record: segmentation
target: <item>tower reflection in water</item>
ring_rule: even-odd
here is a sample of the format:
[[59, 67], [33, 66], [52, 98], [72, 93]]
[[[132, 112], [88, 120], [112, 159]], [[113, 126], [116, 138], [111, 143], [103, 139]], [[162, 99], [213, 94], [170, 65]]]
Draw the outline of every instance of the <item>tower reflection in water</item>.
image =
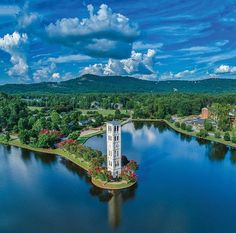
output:
[[137, 185], [125, 190], [115, 191], [108, 191], [111, 197], [108, 202], [108, 221], [110, 226], [114, 229], [118, 228], [122, 220], [122, 205], [123, 203], [132, 199], [135, 197], [135, 193], [137, 186]]
[[109, 191], [112, 195], [111, 199], [108, 202], [108, 219], [110, 226], [114, 229], [118, 227], [121, 221], [122, 202], [122, 195], [120, 191]]

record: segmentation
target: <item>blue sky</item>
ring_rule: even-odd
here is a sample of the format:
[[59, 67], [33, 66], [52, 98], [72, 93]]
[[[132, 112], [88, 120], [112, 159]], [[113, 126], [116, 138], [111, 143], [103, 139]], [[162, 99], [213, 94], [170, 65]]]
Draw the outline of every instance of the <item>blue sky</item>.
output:
[[86, 73], [91, 73], [99, 75], [122, 75], [151, 80], [163, 80], [170, 79], [189, 80], [209, 78], [236, 78], [236, 1], [228, 0], [223, 1], [219, 0], [161, 0], [157, 1], [149, 0], [97, 0], [93, 1], [85, 0], [33, 0], [29, 1], [17, 0], [0, 0], [0, 84], [9, 83], [26, 83], [46, 81], [60, 81], [75, 78]]

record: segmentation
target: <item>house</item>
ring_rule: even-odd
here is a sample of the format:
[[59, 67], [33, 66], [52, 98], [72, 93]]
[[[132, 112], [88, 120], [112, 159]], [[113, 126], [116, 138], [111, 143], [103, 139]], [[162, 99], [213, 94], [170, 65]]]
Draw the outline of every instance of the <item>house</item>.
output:
[[202, 107], [201, 114], [201, 118], [204, 119], [208, 119], [209, 117], [209, 109], [205, 107], [203, 109]]
[[93, 101], [90, 105], [90, 109], [98, 109], [100, 107], [100, 103], [97, 101]]

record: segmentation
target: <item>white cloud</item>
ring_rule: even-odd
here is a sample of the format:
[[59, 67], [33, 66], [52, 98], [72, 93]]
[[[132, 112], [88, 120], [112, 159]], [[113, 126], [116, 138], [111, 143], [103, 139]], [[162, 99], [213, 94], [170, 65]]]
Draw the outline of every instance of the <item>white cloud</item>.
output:
[[134, 42], [133, 45], [133, 50], [139, 50], [146, 49], [144, 50], [149, 49], [159, 49], [163, 47], [163, 43], [144, 43], [141, 41], [136, 41], [138, 42]]
[[215, 69], [215, 73], [218, 74], [224, 74], [228, 73], [232, 74], [236, 74], [236, 67], [232, 67], [228, 65], [221, 65]]
[[76, 62], [84, 61], [92, 59], [91, 57], [84, 55], [76, 54], [78, 55], [68, 55], [56, 57], [57, 58], [52, 57], [48, 59], [49, 62], [60, 63]]
[[195, 73], [197, 71], [195, 70], [185, 70], [180, 72], [175, 74], [174, 77], [177, 78], [183, 78], [187, 76], [189, 76]]
[[86, 67], [82, 70], [82, 74], [88, 73], [97, 75], [106, 76], [123, 75], [123, 76], [127, 75], [137, 77], [143, 77], [141, 76], [145, 75], [146, 79], [148, 75], [153, 75], [154, 71], [153, 66], [153, 60], [155, 56], [156, 52], [153, 50], [149, 49], [147, 53], [146, 54], [138, 53], [134, 52], [136, 51], [132, 51], [131, 57], [127, 59], [117, 60], [113, 59], [109, 59], [108, 63], [106, 64], [96, 64]]
[[188, 78], [195, 74], [196, 72], [196, 70], [185, 70], [177, 73], [169, 72], [168, 72], [161, 74], [160, 79], [161, 80], [168, 80], [175, 79], [184, 78]]
[[213, 53], [221, 51], [221, 48], [214, 46], [192, 46], [194, 47], [185, 48], [178, 50], [184, 52], [188, 52], [188, 56], [191, 55], [196, 55], [200, 54]]
[[229, 40], [221, 40], [223, 41], [218, 41], [214, 44], [217, 44], [215, 45], [221, 47], [229, 43]]
[[[41, 65], [39, 69], [36, 70], [33, 74], [33, 80], [36, 82], [43, 82], [52, 81], [53, 79], [53, 77], [52, 77], [55, 72], [56, 66], [56, 64], [54, 63], [49, 64], [51, 65], [45, 64], [41, 64], [41, 61], [38, 61], [39, 65]], [[55, 78], [55, 75], [54, 76]]]
[[[111, 9], [106, 4], [102, 4], [96, 15], [94, 13], [94, 9], [92, 5], [88, 5], [88, 9], [90, 16], [89, 18], [85, 18], [81, 20], [78, 18], [64, 18], [60, 20], [57, 20], [55, 24], [50, 24], [46, 29], [50, 37], [59, 36], [57, 37], [75, 36], [82, 37], [94, 35], [95, 32], [100, 34], [104, 33], [113, 32], [116, 34], [119, 34], [119, 36], [123, 36], [125, 39], [130, 37], [131, 38], [136, 37], [138, 34], [136, 25], [130, 23], [128, 18], [118, 13], [113, 13]], [[108, 38], [113, 35], [107, 35]]]
[[24, 55], [23, 48], [25, 44], [26, 44], [28, 39], [27, 34], [23, 33], [24, 34], [17, 33], [19, 32], [15, 32], [11, 35], [7, 34], [2, 38], [0, 38], [0, 49], [10, 54], [11, 58], [10, 60], [13, 65], [8, 71], [8, 75], [18, 77], [22, 80], [28, 80], [28, 67], [26, 59]]
[[136, 24], [131, 23], [129, 19], [123, 15], [117, 13], [113, 13], [111, 9], [106, 4], [102, 4], [99, 9], [97, 13], [94, 14], [94, 8], [92, 5], [88, 5], [89, 17], [84, 19], [74, 18], [65, 18], [58, 20], [54, 23], [49, 24], [46, 28], [46, 30], [50, 39], [57, 42], [76, 50], [76, 49], [85, 54], [90, 55], [94, 54], [96, 56], [100, 57], [125, 58], [129, 56], [132, 48], [132, 42], [138, 37], [140, 33]]
[[0, 16], [14, 16], [20, 12], [20, 8], [16, 5], [0, 5]]
[[52, 75], [52, 79], [60, 79], [60, 73], [53, 73]]
[[22, 28], [24, 29], [30, 26], [36, 22], [39, 18], [39, 14], [35, 12], [29, 12], [29, 2], [26, 2], [23, 7], [20, 11], [17, 16], [18, 27], [22, 29]]

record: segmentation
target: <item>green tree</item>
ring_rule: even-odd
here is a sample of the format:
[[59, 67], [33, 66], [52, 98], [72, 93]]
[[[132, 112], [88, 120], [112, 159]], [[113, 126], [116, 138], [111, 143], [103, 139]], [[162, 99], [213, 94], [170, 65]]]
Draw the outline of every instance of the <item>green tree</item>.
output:
[[212, 131], [213, 130], [213, 126], [211, 122], [209, 120], [205, 120], [204, 123], [204, 129], [207, 131]]
[[56, 111], [52, 111], [50, 115], [51, 116], [52, 126], [53, 129], [59, 129], [59, 127], [61, 120], [60, 116]]
[[215, 135], [215, 138], [221, 138], [221, 135], [220, 131], [216, 131], [214, 135]]
[[226, 132], [224, 135], [224, 140], [226, 141], [230, 141], [230, 136], [229, 132]]
[[204, 129], [200, 129], [200, 130], [197, 134], [198, 137], [204, 138], [208, 136], [208, 132]]
[[11, 134], [7, 131], [5, 134], [6, 141], [9, 142], [11, 138], [10, 135]]
[[178, 128], [180, 128], [180, 122], [175, 122], [175, 126]]
[[187, 131], [190, 132], [192, 131], [192, 126], [191, 125], [187, 125], [186, 128]]
[[70, 139], [77, 140], [79, 138], [80, 134], [80, 132], [78, 131], [74, 132], [73, 132], [69, 134], [68, 138]]
[[20, 131], [18, 137], [19, 135], [19, 139], [21, 143], [28, 144], [30, 142], [30, 138], [29, 134], [27, 130], [22, 130]]
[[180, 126], [182, 130], [186, 130], [186, 123], [182, 122]]

